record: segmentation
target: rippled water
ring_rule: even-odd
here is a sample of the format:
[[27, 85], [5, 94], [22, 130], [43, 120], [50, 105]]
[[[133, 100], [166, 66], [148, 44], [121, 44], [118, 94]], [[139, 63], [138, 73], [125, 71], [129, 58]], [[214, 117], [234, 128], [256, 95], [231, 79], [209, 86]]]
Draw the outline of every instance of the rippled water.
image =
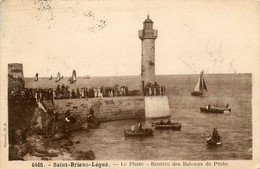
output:
[[[130, 129], [131, 125], [135, 124], [141, 121], [147, 126], [150, 126], [152, 121], [159, 121], [157, 120], [127, 120], [102, 123], [99, 129], [91, 130], [88, 132], [82, 131], [73, 134], [73, 141], [80, 141], [80, 143], [74, 145], [76, 150], [94, 150], [97, 160], [210, 160], [223, 159], [227, 160], [236, 159], [252, 159], [252, 151], [250, 151], [252, 144], [251, 82], [251, 76], [222, 76], [212, 76], [205, 79], [208, 84], [209, 92], [202, 97], [195, 97], [190, 95], [190, 87], [196, 82], [196, 78], [184, 77], [180, 83], [176, 77], [171, 81], [175, 82], [172, 88], [168, 88], [168, 95], [170, 106], [172, 121], [182, 122], [182, 131], [162, 130], [155, 130], [154, 136], [142, 138], [124, 138], [124, 129]], [[199, 107], [209, 103], [230, 104], [232, 109], [231, 113], [227, 115], [223, 114], [210, 114], [200, 113]], [[216, 126], [223, 139], [223, 145], [216, 148], [208, 148], [206, 145], [206, 138]], [[159, 80], [167, 82], [166, 80], [160, 79]]]

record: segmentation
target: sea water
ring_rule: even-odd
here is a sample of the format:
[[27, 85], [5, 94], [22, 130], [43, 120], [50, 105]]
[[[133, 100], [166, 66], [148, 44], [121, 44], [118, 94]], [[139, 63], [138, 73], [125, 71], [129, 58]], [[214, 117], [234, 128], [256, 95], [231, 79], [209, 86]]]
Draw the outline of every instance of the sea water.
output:
[[[151, 122], [160, 121], [155, 119], [151, 120], [140, 119], [138, 120], [125, 120], [102, 123], [98, 129], [92, 129], [88, 132], [84, 131], [77, 132], [72, 134], [73, 141], [80, 141], [80, 144], [74, 144], [74, 148], [78, 151], [86, 150], [93, 150], [97, 160], [227, 160], [252, 159], [252, 108], [251, 104], [252, 90], [252, 79], [250, 74], [242, 75], [210, 75], [204, 77], [209, 91], [205, 93], [203, 97], [199, 97], [191, 96], [190, 93], [197, 81], [196, 76], [181, 76], [170, 78], [159, 77], [158, 80], [161, 84], [168, 84], [167, 90], [167, 94], [169, 101], [171, 116], [171, 120], [182, 123], [182, 127], [181, 131], [164, 130], [155, 130], [154, 136], [138, 138], [126, 138], [124, 135], [124, 129], [130, 129], [132, 125], [143, 122], [145, 126], [151, 126]], [[228, 102], [232, 110], [229, 114], [208, 114], [200, 112], [200, 106], [204, 106], [210, 103], [225, 106]], [[217, 128], [219, 133], [223, 139], [223, 145], [218, 147], [207, 147], [206, 142], [207, 137], [212, 133], [213, 128]]]

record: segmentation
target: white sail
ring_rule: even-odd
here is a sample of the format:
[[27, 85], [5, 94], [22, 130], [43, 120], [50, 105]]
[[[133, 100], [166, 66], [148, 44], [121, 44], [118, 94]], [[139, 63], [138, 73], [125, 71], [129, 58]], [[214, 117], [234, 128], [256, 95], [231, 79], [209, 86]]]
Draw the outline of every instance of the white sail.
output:
[[60, 81], [61, 77], [60, 79], [60, 72], [58, 72], [56, 81]]
[[38, 81], [38, 73], [36, 73], [34, 80], [37, 81]]
[[201, 81], [200, 76], [198, 80], [198, 81], [194, 89], [194, 91], [200, 91], [200, 83]]
[[77, 78], [76, 80], [76, 72], [77, 71], [73, 70], [71, 79], [71, 83], [72, 83], [76, 82]]
[[74, 74], [72, 77], [72, 81], [76, 81], [76, 76]]
[[203, 70], [200, 74], [200, 76], [196, 85], [194, 89], [194, 91], [198, 92], [199, 91], [207, 91], [207, 87], [205, 82], [203, 74], [204, 74]]
[[202, 71], [201, 74], [201, 91], [207, 91], [207, 87], [204, 79], [204, 71]]

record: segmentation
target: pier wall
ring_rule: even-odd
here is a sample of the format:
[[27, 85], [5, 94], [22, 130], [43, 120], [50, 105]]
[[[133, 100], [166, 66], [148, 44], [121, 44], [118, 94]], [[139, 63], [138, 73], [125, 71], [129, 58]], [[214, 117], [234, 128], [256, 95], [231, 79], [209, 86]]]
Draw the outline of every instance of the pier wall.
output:
[[145, 106], [144, 97], [138, 96], [133, 96], [129, 97], [112, 97], [100, 98], [78, 99], [70, 99], [54, 100], [54, 105], [56, 109], [57, 109], [59, 113], [64, 113], [68, 110], [70, 110], [71, 114], [75, 114], [74, 115], [82, 120], [86, 119], [86, 118], [89, 113], [90, 107], [94, 107], [93, 108], [95, 112], [95, 115], [99, 121], [103, 122], [108, 121], [120, 120], [131, 119], [145, 118]]
[[158, 96], [152, 97], [154, 96], [146, 96], [145, 99], [145, 117], [148, 118], [154, 118], [169, 117], [170, 115], [169, 103], [168, 98], [167, 96]]

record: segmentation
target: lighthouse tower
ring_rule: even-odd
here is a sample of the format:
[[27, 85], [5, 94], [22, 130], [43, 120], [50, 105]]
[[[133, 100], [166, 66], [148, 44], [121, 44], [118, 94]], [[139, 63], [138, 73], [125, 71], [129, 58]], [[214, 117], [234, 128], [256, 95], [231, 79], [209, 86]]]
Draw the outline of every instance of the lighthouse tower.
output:
[[[154, 83], [155, 81], [155, 40], [157, 37], [158, 30], [153, 29], [153, 21], [149, 18], [149, 14], [146, 19], [143, 23], [143, 30], [139, 30], [139, 38], [141, 39], [142, 43], [142, 55], [141, 72], [142, 90], [143, 95], [144, 93], [144, 88], [147, 83]], [[155, 118], [168, 117], [170, 116], [170, 112], [168, 98], [167, 96], [155, 96], [151, 97], [149, 96], [145, 96], [145, 117], [148, 118]]]
[[144, 87], [148, 82], [153, 83], [155, 82], [155, 40], [157, 37], [157, 30], [153, 29], [153, 21], [149, 18], [149, 14], [146, 19], [143, 23], [143, 30], [139, 30], [139, 38], [141, 39], [142, 43], [142, 52], [141, 75], [142, 87], [142, 91], [144, 91]]

